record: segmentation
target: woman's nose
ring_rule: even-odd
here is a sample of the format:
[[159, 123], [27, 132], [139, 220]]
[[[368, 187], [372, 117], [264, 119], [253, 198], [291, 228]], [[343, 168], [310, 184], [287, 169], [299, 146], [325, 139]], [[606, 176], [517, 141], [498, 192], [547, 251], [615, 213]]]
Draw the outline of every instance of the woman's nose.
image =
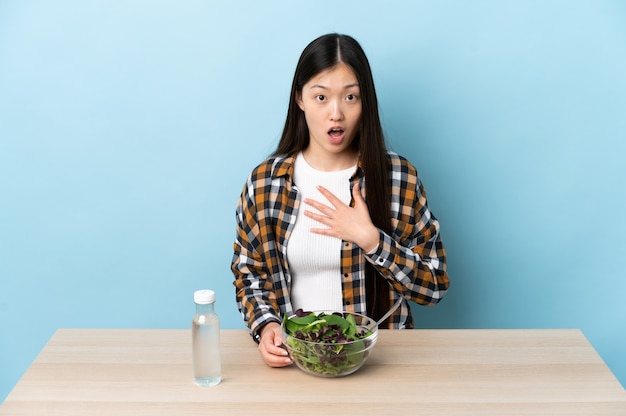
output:
[[331, 120], [335, 121], [339, 121], [343, 119], [343, 112], [341, 106], [341, 104], [337, 102], [334, 102], [331, 107], [330, 118]]

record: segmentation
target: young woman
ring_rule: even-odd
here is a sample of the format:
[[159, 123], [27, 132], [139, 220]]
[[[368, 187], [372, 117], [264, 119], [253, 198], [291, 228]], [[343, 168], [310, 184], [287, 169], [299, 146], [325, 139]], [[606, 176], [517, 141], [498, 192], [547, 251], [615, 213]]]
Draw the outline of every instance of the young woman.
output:
[[399, 306], [380, 326], [384, 328], [413, 328], [413, 321], [407, 299], [423, 305], [437, 304], [449, 287], [444, 248], [440, 237], [438, 221], [428, 208], [425, 191], [414, 167], [404, 158], [387, 150], [379, 118], [377, 99], [368, 60], [358, 42], [346, 35], [330, 34], [317, 38], [304, 49], [296, 68], [284, 131], [275, 153], [252, 171], [245, 185], [236, 210], [237, 230], [232, 263], [238, 307], [267, 364], [274, 367], [290, 365], [290, 360], [282, 347], [281, 318], [300, 308], [306, 310], [343, 310], [360, 313], [379, 320], [395, 306]]

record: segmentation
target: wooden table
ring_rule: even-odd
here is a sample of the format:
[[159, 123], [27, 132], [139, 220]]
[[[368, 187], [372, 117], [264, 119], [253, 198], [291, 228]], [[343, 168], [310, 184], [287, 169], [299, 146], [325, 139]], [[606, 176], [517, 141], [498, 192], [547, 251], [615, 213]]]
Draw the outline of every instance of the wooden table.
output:
[[381, 331], [373, 355], [360, 371], [344, 378], [328, 379], [308, 375], [293, 367], [272, 370], [263, 363], [255, 345], [245, 330], [222, 330], [223, 382], [214, 388], [201, 388], [193, 384], [191, 373], [191, 335], [189, 330], [96, 330], [62, 329], [55, 334], [1, 406], [0, 415], [89, 415], [203, 415], [311, 415], [315, 414], [364, 415], [626, 415], [626, 392], [579, 330], [427, 330]]

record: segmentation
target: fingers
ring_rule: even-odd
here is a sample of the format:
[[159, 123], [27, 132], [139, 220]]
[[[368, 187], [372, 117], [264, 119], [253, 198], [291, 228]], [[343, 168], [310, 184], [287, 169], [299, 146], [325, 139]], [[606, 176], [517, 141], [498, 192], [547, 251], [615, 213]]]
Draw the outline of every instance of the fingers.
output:
[[334, 195], [334, 194], [324, 187], [322, 186], [317, 186], [317, 188], [320, 192], [335, 208], [342, 204], [341, 200]]
[[361, 192], [360, 184], [358, 182], [354, 185], [353, 190], [353, 197], [355, 201], [355, 203], [358, 203], [365, 202], [363, 196]]
[[[333, 227], [332, 226], [333, 219], [337, 211], [336, 210], [321, 203], [315, 200], [313, 200], [308, 198], [303, 201], [307, 204], [319, 212], [315, 212], [310, 210], [305, 210], [304, 213], [307, 216], [320, 223], [329, 227]], [[323, 233], [325, 233], [329, 230], [323, 229], [315, 229], [314, 233], [323, 230], [327, 230]]]
[[[312, 199], [306, 198], [304, 201], [306, 204], [317, 210], [327, 217], [330, 217], [334, 211], [334, 209], [323, 204], [317, 201]], [[321, 215], [320, 214], [316, 214], [310, 211], [306, 211], [312, 214], [314, 214], [310, 216], [316, 219], [318, 219], [315, 217], [321, 217]]]
[[[330, 217], [335, 210], [346, 206], [343, 202], [327, 189], [322, 186], [318, 186], [317, 188], [322, 194], [332, 205], [332, 207], [323, 204], [315, 200], [307, 198], [305, 199], [305, 203], [311, 206], [327, 216]], [[360, 185], [357, 181], [353, 188], [352, 193], [354, 199], [357, 204], [366, 203], [362, 195]]]
[[310, 217], [320, 221], [320, 218], [331, 218], [336, 210], [332, 207], [323, 204], [318, 201], [309, 198], [305, 198], [304, 202], [311, 207], [317, 210], [320, 214], [310, 211], [306, 211], [306, 213], [311, 214]]
[[328, 200], [333, 206], [326, 205], [318, 201], [308, 198], [303, 202], [315, 210], [305, 210], [303, 214], [328, 228], [312, 228], [309, 230], [313, 233], [339, 238], [357, 243], [362, 240], [360, 229], [372, 225], [367, 205], [362, 195], [360, 186], [357, 182], [353, 188], [352, 192], [354, 201], [354, 207], [346, 205], [327, 189], [321, 186], [316, 187]]
[[325, 221], [322, 221], [327, 218], [332, 219], [333, 215], [337, 210], [347, 206], [343, 202], [327, 189], [322, 186], [317, 186], [317, 188], [324, 197], [330, 202], [332, 206], [326, 205], [316, 200], [308, 198], [305, 199], [304, 202], [321, 213], [321, 215], [310, 211], [304, 212], [312, 218], [325, 224], [328, 225]]
[[309, 217], [316, 221], [328, 226], [330, 226], [330, 220], [332, 220], [332, 213], [321, 215], [323, 214], [318, 214], [309, 210], [304, 210], [304, 214]]
[[259, 345], [259, 350], [263, 359], [269, 367], [282, 367], [290, 365], [292, 362], [286, 350], [282, 345], [283, 342], [279, 324], [275, 324], [263, 331]]
[[282, 367], [289, 366], [292, 362], [288, 355], [286, 350], [281, 347], [277, 347], [263, 348], [260, 344], [259, 348], [262, 357], [266, 364], [271, 367]]
[[330, 216], [333, 214], [325, 215], [320, 215], [306, 209], [303, 214], [309, 217], [323, 225], [329, 228], [311, 228], [310, 230], [312, 233], [330, 236], [334, 237], [338, 237], [337, 232], [334, 228], [335, 220]]

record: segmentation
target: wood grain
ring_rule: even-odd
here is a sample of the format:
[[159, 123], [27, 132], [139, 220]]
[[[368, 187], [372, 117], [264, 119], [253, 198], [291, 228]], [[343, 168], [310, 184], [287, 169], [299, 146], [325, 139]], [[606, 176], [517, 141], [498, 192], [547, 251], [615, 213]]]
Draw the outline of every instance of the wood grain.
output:
[[262, 361], [254, 343], [245, 330], [223, 330], [221, 337], [223, 380], [217, 387], [201, 388], [193, 385], [191, 373], [191, 335], [189, 330], [139, 330], [61, 329], [56, 332], [0, 408], [0, 415], [117, 415], [292, 415], [327, 414], [380, 415], [404, 413], [430, 415], [626, 415], [626, 392], [580, 331], [576, 330], [425, 330], [381, 331], [372, 356], [360, 371], [344, 378], [329, 379], [310, 376], [293, 367], [278, 369], [269, 368]]

